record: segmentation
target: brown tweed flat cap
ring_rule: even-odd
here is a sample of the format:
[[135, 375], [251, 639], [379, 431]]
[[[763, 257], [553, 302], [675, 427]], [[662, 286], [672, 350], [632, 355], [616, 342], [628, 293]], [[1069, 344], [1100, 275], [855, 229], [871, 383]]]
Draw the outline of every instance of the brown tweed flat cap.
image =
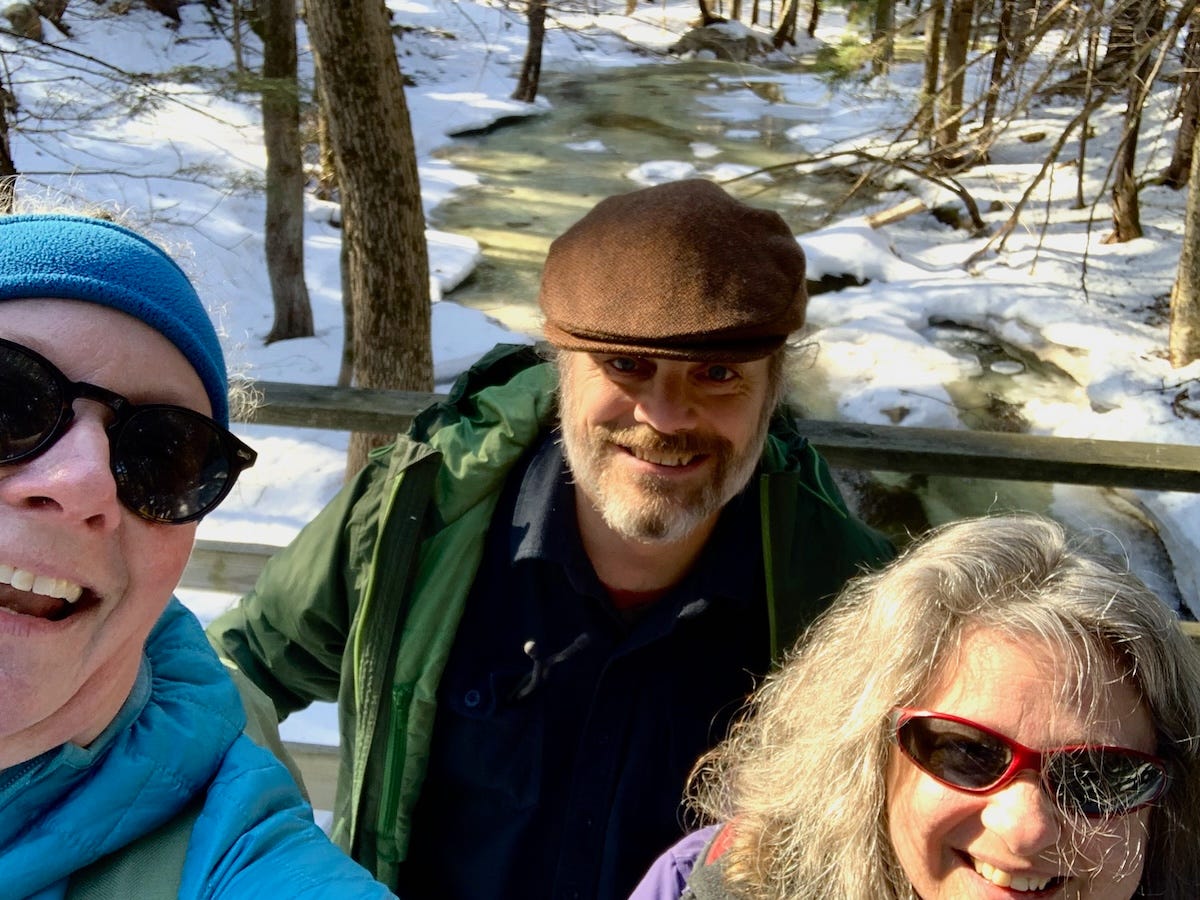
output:
[[745, 361], [765, 357], [780, 347], [790, 333], [803, 326], [807, 301], [804, 254], [784, 220], [774, 212], [747, 206], [710, 181], [690, 180], [661, 185], [605, 199], [551, 244], [543, 272], [539, 302], [545, 317], [544, 334], [551, 343], [566, 350], [630, 354], [688, 360]]

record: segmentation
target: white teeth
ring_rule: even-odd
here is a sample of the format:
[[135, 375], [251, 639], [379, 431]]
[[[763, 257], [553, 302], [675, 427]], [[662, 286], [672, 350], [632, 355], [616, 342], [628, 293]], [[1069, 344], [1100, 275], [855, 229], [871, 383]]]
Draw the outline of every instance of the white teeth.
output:
[[10, 565], [0, 563], [0, 584], [8, 584], [18, 590], [30, 592], [54, 598], [63, 599], [70, 603], [76, 602], [82, 594], [83, 590], [81, 586], [60, 578], [37, 574], [27, 570], [18, 569]]
[[982, 877], [997, 886], [1020, 892], [1042, 891], [1054, 880], [1052, 876], [1037, 878], [1013, 875], [990, 864], [979, 860], [973, 860], [975, 870]]
[[13, 572], [9, 582], [14, 588], [23, 591], [30, 591], [36, 578], [35, 574], [26, 570], [15, 569]]
[[641, 460], [664, 466], [673, 467], [684, 466], [691, 462], [696, 457], [689, 455], [666, 453], [659, 453], [639, 448], [630, 448], [633, 455]]
[[33, 592], [56, 598], [60, 598], [72, 603], [78, 600], [82, 593], [82, 588], [63, 579], [39, 575], [35, 580], [32, 588]]

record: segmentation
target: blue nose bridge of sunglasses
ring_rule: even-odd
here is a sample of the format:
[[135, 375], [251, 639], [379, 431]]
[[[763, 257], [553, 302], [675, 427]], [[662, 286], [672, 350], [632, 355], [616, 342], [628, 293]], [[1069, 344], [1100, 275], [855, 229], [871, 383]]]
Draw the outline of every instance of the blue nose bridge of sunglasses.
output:
[[80, 399], [101, 403], [114, 414], [106, 427], [110, 443], [110, 464], [121, 502], [136, 514], [151, 521], [177, 525], [199, 519], [217, 506], [226, 496], [241, 472], [255, 463], [255, 451], [215, 421], [197, 411], [169, 404], [137, 404], [118, 393], [90, 383], [72, 381], [47, 359], [25, 346], [0, 338], [0, 465], [12, 465], [33, 459], [53, 446], [69, 429], [74, 417], [74, 403]]

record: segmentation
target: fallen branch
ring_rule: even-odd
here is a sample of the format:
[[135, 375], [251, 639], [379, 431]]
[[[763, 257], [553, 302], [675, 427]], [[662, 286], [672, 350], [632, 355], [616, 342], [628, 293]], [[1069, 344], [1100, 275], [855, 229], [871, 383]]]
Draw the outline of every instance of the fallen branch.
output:
[[926, 205], [921, 199], [913, 197], [889, 208], [869, 215], [865, 217], [868, 224], [874, 229], [899, 221], [926, 210]]

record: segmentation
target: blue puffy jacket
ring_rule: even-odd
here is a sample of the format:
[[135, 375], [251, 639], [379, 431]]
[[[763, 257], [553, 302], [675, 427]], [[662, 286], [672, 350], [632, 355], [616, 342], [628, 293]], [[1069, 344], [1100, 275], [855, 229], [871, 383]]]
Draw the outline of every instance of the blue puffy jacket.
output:
[[311, 810], [283, 765], [244, 735], [245, 717], [239, 696], [192, 614], [173, 599], [150, 635], [134, 690], [114, 721], [88, 749], [68, 744], [0, 772], [0, 896], [57, 900], [65, 896], [73, 873], [128, 845], [194, 805], [199, 806], [181, 875], [180, 898], [314, 897], [377, 898], [393, 896], [330, 842], [313, 822]]

